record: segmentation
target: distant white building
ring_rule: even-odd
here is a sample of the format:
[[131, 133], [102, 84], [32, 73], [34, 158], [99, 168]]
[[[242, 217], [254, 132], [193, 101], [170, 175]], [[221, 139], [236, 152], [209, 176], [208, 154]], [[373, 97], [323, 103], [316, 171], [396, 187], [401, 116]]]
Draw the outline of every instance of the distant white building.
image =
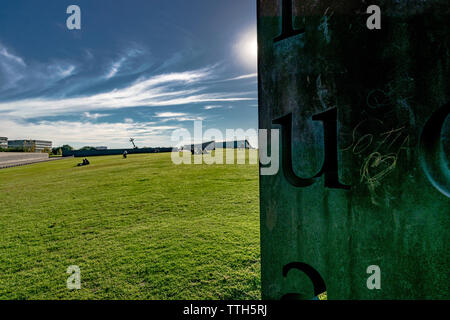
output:
[[236, 140], [232, 141], [228, 141], [220, 142], [210, 141], [199, 144], [183, 145], [178, 151], [189, 151], [193, 154], [198, 154], [207, 153], [216, 149], [216, 148], [241, 149], [254, 149], [247, 140]]
[[235, 140], [233, 141], [215, 142], [215, 147], [218, 148], [222, 148], [241, 149], [254, 149], [250, 144], [248, 140]]
[[193, 154], [200, 154], [209, 152], [214, 150], [215, 148], [215, 142], [213, 141], [209, 141], [203, 143], [197, 144], [185, 145], [181, 147], [180, 151], [189, 151]]
[[28, 150], [32, 152], [42, 152], [46, 150], [51, 150], [52, 148], [52, 142], [50, 141], [36, 140], [9, 140], [8, 143], [8, 148], [23, 148], [24, 150]]
[[0, 148], [6, 149], [7, 147], [8, 149], [8, 138], [6, 137], [0, 137]]

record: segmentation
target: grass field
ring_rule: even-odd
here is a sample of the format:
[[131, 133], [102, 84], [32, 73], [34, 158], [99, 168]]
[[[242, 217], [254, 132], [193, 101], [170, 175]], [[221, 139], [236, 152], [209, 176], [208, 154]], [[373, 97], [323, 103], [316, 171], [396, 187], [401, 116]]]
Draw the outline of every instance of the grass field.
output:
[[[126, 160], [120, 156], [92, 157], [90, 167], [75, 167], [81, 159], [75, 158], [0, 170], [0, 299], [260, 299], [259, 205], [257, 165], [173, 165], [169, 154], [130, 155]], [[81, 290], [67, 290], [67, 269], [71, 264], [81, 267]]]

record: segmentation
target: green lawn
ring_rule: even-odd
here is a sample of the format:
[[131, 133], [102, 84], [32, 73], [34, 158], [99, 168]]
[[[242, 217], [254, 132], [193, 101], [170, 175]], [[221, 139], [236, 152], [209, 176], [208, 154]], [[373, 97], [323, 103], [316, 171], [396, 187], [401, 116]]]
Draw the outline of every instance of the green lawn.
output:
[[[0, 299], [260, 299], [260, 289], [258, 165], [173, 165], [169, 154], [159, 154], [130, 155], [126, 160], [120, 156], [92, 157], [90, 167], [74, 167], [81, 159], [75, 158], [0, 170]], [[67, 290], [67, 267], [71, 265], [78, 265], [81, 269], [81, 290]]]

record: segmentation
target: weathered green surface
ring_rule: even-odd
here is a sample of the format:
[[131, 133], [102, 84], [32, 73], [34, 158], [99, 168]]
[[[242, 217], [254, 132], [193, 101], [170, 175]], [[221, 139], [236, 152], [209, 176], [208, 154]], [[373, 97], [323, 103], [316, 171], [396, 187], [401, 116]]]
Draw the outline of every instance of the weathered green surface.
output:
[[[260, 176], [262, 269], [262, 298], [279, 299], [287, 293], [298, 293], [307, 298], [314, 296], [311, 281], [302, 271], [290, 271], [287, 277], [283, 277], [283, 266], [293, 262], [303, 262], [317, 270], [325, 281], [329, 299], [449, 299], [449, 175], [448, 164], [450, 47], [448, 1], [327, 1], [293, 0], [294, 29], [305, 28], [305, 32], [274, 43], [281, 32], [281, 0], [258, 0], [259, 84], [260, 88], [259, 125], [261, 129], [282, 128], [272, 121], [292, 112], [292, 162], [295, 175], [304, 178], [312, 177], [321, 170], [324, 157], [324, 138], [322, 121], [312, 121], [312, 116], [337, 107], [337, 140], [340, 183], [351, 186], [350, 190], [325, 187], [323, 175], [308, 187], [296, 187], [288, 182], [282, 168], [274, 176]], [[368, 30], [366, 8], [372, 4], [380, 5], [382, 15], [382, 30]], [[369, 290], [365, 284], [369, 275], [365, 271], [370, 264], [381, 267], [381, 290]], [[420, 137], [426, 123], [434, 113], [436, 120], [430, 122], [420, 144]], [[281, 148], [281, 159], [287, 151]]]

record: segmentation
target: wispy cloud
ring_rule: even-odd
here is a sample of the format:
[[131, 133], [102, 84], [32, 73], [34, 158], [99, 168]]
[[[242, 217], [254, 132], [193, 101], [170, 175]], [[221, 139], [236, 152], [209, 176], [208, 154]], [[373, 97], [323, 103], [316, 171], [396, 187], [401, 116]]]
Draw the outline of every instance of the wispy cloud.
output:
[[16, 87], [18, 82], [22, 80], [24, 76], [26, 65], [22, 58], [17, 56], [10, 53], [7, 48], [0, 43], [0, 91], [10, 90]]
[[155, 118], [162, 118], [164, 119], [160, 122], [176, 121], [180, 122], [187, 121], [204, 120], [206, 118], [190, 115], [185, 113], [167, 112], [163, 112], [159, 113], [156, 113]]
[[125, 60], [125, 58], [122, 58], [118, 61], [113, 63], [109, 71], [106, 75], [105, 77], [108, 79], [109, 79], [115, 76], [119, 70], [122, 64]]
[[204, 107], [205, 110], [209, 110], [223, 108], [223, 106], [219, 105], [208, 105]]
[[229, 92], [204, 92], [205, 82], [213, 77], [214, 71], [213, 66], [197, 70], [175, 73], [164, 74], [136, 80], [133, 84], [121, 89], [115, 89], [111, 91], [82, 97], [56, 99], [44, 98], [27, 99], [0, 103], [0, 111], [6, 115], [20, 117], [52, 116], [77, 111], [86, 112], [94, 110], [103, 110], [142, 106], [169, 106], [198, 103], [236, 101], [253, 101], [257, 98], [243, 97], [249, 92]]
[[257, 77], [257, 73], [250, 73], [252, 74], [248, 74], [235, 77], [227, 79], [224, 81], [228, 81], [239, 80], [244, 79], [255, 78]]
[[177, 126], [159, 125], [153, 122], [140, 122], [98, 123], [78, 121], [73, 122], [65, 121], [43, 121], [32, 123], [8, 119], [0, 119], [0, 128], [2, 128], [2, 134], [4, 134], [12, 139], [29, 139], [27, 138], [41, 139], [53, 141], [53, 145], [56, 146], [68, 143], [76, 147], [80, 147], [86, 145], [107, 145], [110, 147], [122, 147], [127, 145], [129, 137], [134, 137], [137, 143], [143, 146], [163, 146], [168, 145], [170, 141], [169, 137], [171, 131], [178, 128]]
[[[78, 147], [86, 145], [107, 145], [111, 147], [122, 147], [127, 145], [129, 137], [134, 137], [140, 146], [170, 146], [170, 131], [184, 126], [182, 122], [205, 120], [201, 113], [177, 112], [176, 108], [155, 113], [151, 119], [147, 113], [144, 117], [134, 118], [133, 113], [126, 113], [126, 118], [119, 120], [118, 115], [123, 113], [117, 110], [125, 108], [142, 107], [174, 107], [182, 105], [199, 104], [206, 110], [210, 110], [231, 107], [230, 102], [248, 101], [253, 104], [257, 99], [255, 91], [243, 92], [240, 86], [234, 89], [231, 82], [224, 86], [218, 83], [225, 81], [247, 79], [257, 76], [252, 74], [229, 78], [223, 76], [225, 71], [217, 64], [189, 71], [164, 73], [148, 76], [148, 63], [143, 69], [133, 68], [147, 58], [140, 49], [130, 49], [119, 54], [116, 59], [103, 64], [93, 73], [85, 73], [94, 62], [83, 63], [69, 60], [53, 60], [43, 63], [32, 60], [28, 61], [0, 43], [0, 100], [0, 122], [1, 134], [12, 139], [29, 138], [51, 140], [57, 145], [68, 143]], [[84, 61], [98, 59], [90, 51], [86, 51]], [[127, 77], [108, 81], [119, 76], [134, 75], [134, 81]], [[112, 84], [121, 83], [117, 88], [111, 88]], [[137, 118], [149, 120], [140, 123]]]
[[129, 64], [129, 61], [133, 59], [146, 53], [145, 50], [135, 45], [135, 46], [127, 49], [117, 60], [112, 63], [107, 72], [105, 76], [106, 80], [112, 78], [117, 75], [120, 71], [125, 65]]
[[187, 114], [185, 113], [168, 112], [159, 112], [161, 113], [156, 113], [154, 117], [160, 118], [177, 117], [184, 116]]
[[99, 118], [104, 117], [110, 116], [110, 114], [104, 114], [96, 113], [84, 112], [83, 116], [89, 119], [95, 119], [95, 120]]
[[0, 55], [7, 59], [23, 66], [27, 66], [26, 65], [24, 61], [21, 57], [13, 55], [14, 54], [9, 53], [7, 48], [3, 47], [0, 43]]
[[75, 66], [71, 65], [64, 66], [58, 65], [53, 67], [56, 69], [56, 73], [59, 77], [64, 78], [71, 76], [74, 72], [75, 70]]
[[76, 66], [70, 62], [61, 60], [59, 61], [53, 61], [50, 63], [41, 63], [27, 64], [23, 58], [16, 54], [12, 54], [10, 50], [2, 44], [0, 42], [0, 91], [3, 96], [13, 95], [19, 93], [30, 92], [34, 90], [43, 90], [51, 87], [57, 82], [72, 75], [76, 72]]

